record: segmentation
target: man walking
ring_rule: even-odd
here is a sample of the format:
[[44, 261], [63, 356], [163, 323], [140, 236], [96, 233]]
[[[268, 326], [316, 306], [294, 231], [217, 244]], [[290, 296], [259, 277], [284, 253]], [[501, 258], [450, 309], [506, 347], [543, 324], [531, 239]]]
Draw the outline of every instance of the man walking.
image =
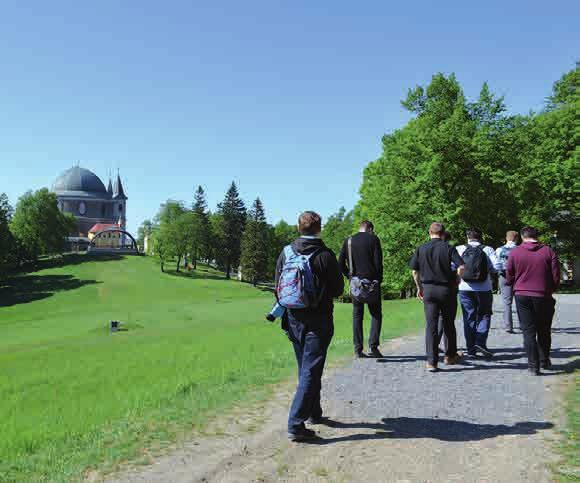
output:
[[528, 360], [528, 370], [535, 375], [540, 375], [540, 367], [547, 370], [551, 368], [550, 354], [551, 346], [551, 331], [552, 321], [555, 309], [555, 301], [552, 295], [559, 288], [560, 278], [560, 270], [558, 257], [551, 248], [538, 242], [539, 231], [532, 227], [525, 227], [520, 231], [523, 243], [512, 251], [507, 261], [506, 276], [506, 283], [514, 288], [515, 297], [518, 316], [524, 339], [524, 346]]
[[[418, 292], [417, 296], [423, 302], [426, 321], [426, 336], [427, 370], [435, 373], [438, 369], [438, 348], [439, 344], [438, 327], [439, 315], [442, 313], [444, 332], [447, 338], [447, 347], [444, 359], [445, 364], [456, 364], [462, 355], [457, 352], [457, 344], [453, 313], [453, 298], [455, 294], [453, 286], [456, 282], [457, 274], [461, 275], [463, 271], [463, 261], [456, 250], [441, 239], [445, 227], [440, 223], [431, 223], [429, 230], [430, 241], [418, 247], [410, 262], [411, 268]], [[457, 267], [457, 273], [451, 266]]]
[[[306, 211], [300, 215], [298, 223], [299, 238], [283, 250], [278, 259], [276, 270], [276, 283], [279, 300], [283, 306], [284, 299], [293, 300], [293, 304], [286, 304], [287, 309], [283, 318], [283, 325], [293, 346], [297, 362], [299, 379], [297, 389], [290, 410], [288, 422], [288, 438], [293, 441], [301, 441], [316, 438], [316, 433], [304, 426], [307, 420], [313, 424], [319, 423], [323, 415], [320, 401], [321, 381], [328, 348], [334, 333], [333, 314], [333, 298], [342, 294], [344, 287], [344, 281], [334, 254], [324, 244], [320, 238], [321, 226], [321, 216], [314, 212]], [[300, 293], [293, 292], [296, 288]], [[296, 278], [292, 279], [294, 273]]]
[[366, 280], [370, 288], [369, 298], [365, 301], [357, 300], [353, 297], [353, 339], [355, 356], [359, 358], [366, 357], [363, 351], [363, 328], [364, 306], [366, 302], [371, 316], [371, 325], [369, 337], [369, 357], [379, 358], [383, 356], [379, 350], [382, 319], [382, 305], [380, 287], [383, 277], [383, 267], [382, 250], [379, 238], [374, 233], [374, 226], [370, 221], [366, 220], [361, 222], [358, 233], [344, 241], [339, 257], [338, 262], [343, 274], [352, 282], [354, 277], [362, 281]]
[[506, 244], [498, 248], [496, 251], [497, 266], [495, 267], [498, 273], [498, 283], [504, 309], [503, 316], [503, 329], [508, 333], [513, 334], [513, 317], [512, 313], [513, 293], [512, 287], [506, 283], [506, 268], [509, 255], [514, 248], [516, 248], [518, 240], [518, 232], [510, 230], [506, 234]]
[[[459, 282], [456, 278], [456, 280], [452, 287], [453, 294], [451, 298], [452, 308], [451, 306], [452, 319], [454, 323], [456, 318], [457, 310], [457, 300], [458, 284]], [[439, 339], [443, 342], [443, 351], [446, 352], [448, 348], [448, 341], [445, 335], [444, 331], [443, 314], [440, 314], [439, 318], [438, 327], [438, 335]], [[446, 243], [450, 244], [452, 237], [451, 233], [445, 231], [442, 235], [441, 239]], [[452, 270], [456, 271], [457, 267], [452, 263]]]
[[495, 252], [491, 247], [482, 245], [482, 231], [477, 228], [469, 228], [466, 232], [468, 243], [457, 247], [457, 251], [464, 261], [465, 267], [459, 286], [459, 298], [462, 309], [464, 324], [464, 331], [468, 356], [475, 357], [478, 352], [488, 359], [494, 355], [487, 347], [487, 342], [491, 321], [493, 302], [492, 286], [490, 274], [495, 271], [497, 263]]

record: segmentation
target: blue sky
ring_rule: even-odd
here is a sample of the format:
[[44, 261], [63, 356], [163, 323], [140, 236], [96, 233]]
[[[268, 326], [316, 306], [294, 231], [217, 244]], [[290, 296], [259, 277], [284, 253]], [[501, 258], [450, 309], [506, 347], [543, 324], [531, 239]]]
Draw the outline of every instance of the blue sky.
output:
[[131, 231], [156, 212], [160, 203], [169, 198], [190, 201], [196, 185], [205, 186], [212, 210], [234, 179], [248, 204], [259, 194], [265, 205], [269, 221], [294, 220], [303, 209], [316, 209], [324, 216], [356, 203], [363, 167], [380, 154], [380, 136], [401, 126], [410, 118], [399, 104], [409, 87], [427, 83], [435, 72], [456, 73], [468, 96], [475, 96], [486, 79], [494, 92], [504, 95], [511, 112], [539, 110], [553, 83], [578, 60], [578, 2], [489, 1], [479, 2], [294, 1], [196, 2], [142, 0], [86, 2], [3, 2], [0, 6], [0, 191], [6, 191], [13, 203], [24, 191], [51, 185], [55, 176], [78, 161], [105, 179], [108, 171], [119, 168], [129, 197], [127, 214]]

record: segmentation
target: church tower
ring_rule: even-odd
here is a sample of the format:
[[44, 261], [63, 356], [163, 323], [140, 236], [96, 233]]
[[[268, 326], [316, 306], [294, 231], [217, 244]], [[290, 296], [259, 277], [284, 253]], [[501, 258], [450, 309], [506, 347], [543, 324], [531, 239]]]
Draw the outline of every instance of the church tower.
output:
[[117, 177], [114, 185], [113, 192], [113, 219], [118, 220], [121, 229], [126, 230], [126, 207], [127, 197], [125, 194], [124, 190], [119, 173], [118, 172]]

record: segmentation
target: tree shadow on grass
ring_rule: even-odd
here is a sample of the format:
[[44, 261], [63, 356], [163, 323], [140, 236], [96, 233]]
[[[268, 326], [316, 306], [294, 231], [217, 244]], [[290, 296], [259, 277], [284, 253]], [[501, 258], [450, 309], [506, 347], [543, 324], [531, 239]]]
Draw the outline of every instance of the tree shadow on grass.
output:
[[73, 290], [87, 285], [103, 283], [95, 280], [83, 280], [76, 278], [71, 275], [24, 275], [11, 278], [3, 282], [0, 282], [0, 307], [7, 307], [15, 305], [28, 303], [50, 297], [56, 292]]
[[218, 274], [213, 273], [208, 271], [202, 270], [183, 271], [177, 272], [174, 270], [165, 270], [165, 274], [177, 277], [198, 280], [215, 280], [226, 281], [225, 275], [221, 276]]
[[124, 255], [116, 254], [99, 254], [95, 253], [91, 254], [77, 253], [69, 253], [62, 256], [58, 256], [39, 260], [35, 262], [28, 263], [22, 266], [17, 272], [24, 273], [31, 273], [46, 269], [67, 266], [74, 266], [89, 262], [96, 262], [115, 261], [122, 260], [126, 258]]
[[375, 434], [356, 434], [339, 437], [311, 440], [308, 444], [324, 445], [350, 441], [385, 439], [404, 439], [427, 438], [450, 442], [462, 442], [479, 441], [505, 435], [532, 435], [544, 430], [552, 428], [553, 424], [549, 422], [520, 422], [511, 426], [503, 424], [496, 425], [492, 424], [484, 424], [442, 419], [399, 417], [397, 418], [383, 418], [381, 423], [342, 423], [338, 421], [328, 420], [324, 423], [330, 427], [347, 429], [352, 428], [368, 429], [375, 430]]

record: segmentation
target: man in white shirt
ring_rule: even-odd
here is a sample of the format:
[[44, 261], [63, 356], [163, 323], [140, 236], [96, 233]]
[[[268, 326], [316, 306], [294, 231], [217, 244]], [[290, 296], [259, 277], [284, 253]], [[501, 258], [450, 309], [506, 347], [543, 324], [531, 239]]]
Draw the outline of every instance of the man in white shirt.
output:
[[506, 244], [496, 249], [497, 266], [495, 267], [499, 275], [498, 280], [499, 289], [501, 294], [504, 309], [503, 314], [503, 328], [507, 333], [514, 334], [513, 325], [512, 306], [513, 300], [513, 290], [511, 286], [506, 284], [506, 274], [507, 260], [510, 253], [517, 245], [519, 235], [517, 231], [510, 230], [506, 234]]
[[486, 345], [491, 321], [493, 300], [492, 285], [490, 274], [496, 271], [497, 259], [494, 249], [482, 244], [482, 231], [477, 228], [469, 228], [466, 233], [468, 242], [464, 245], [458, 246], [457, 251], [464, 261], [465, 269], [459, 285], [459, 298], [462, 309], [464, 324], [464, 331], [468, 356], [475, 357], [479, 353], [490, 359], [493, 355]]

